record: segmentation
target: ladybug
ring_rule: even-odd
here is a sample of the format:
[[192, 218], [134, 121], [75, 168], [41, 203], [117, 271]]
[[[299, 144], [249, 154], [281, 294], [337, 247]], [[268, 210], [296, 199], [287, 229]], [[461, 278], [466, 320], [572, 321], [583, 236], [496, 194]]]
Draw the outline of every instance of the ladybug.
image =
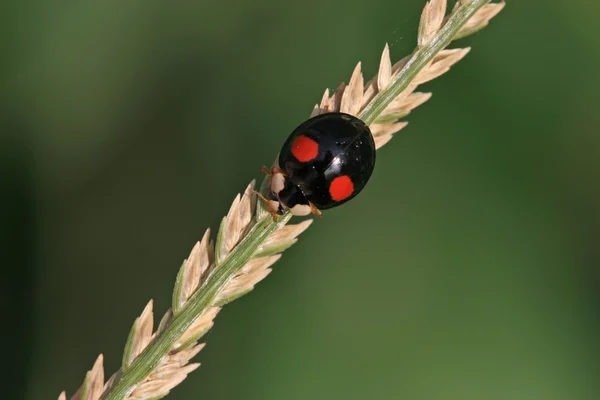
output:
[[319, 115], [308, 120], [299, 125], [286, 140], [281, 149], [278, 161], [279, 167], [274, 167], [269, 170], [262, 168], [271, 178], [270, 189], [265, 199], [267, 209], [275, 219], [289, 210], [293, 215], [304, 216], [311, 213], [320, 216], [320, 211], [341, 205], [355, 197], [364, 187], [368, 181], [374, 168], [376, 156], [376, 149], [370, 129], [362, 120], [345, 113], [333, 112]]

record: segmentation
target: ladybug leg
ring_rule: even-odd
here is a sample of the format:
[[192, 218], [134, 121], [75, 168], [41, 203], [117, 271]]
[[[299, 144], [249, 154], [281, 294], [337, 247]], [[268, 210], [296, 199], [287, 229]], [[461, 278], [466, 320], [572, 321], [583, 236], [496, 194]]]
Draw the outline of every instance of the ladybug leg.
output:
[[273, 174], [272, 170], [263, 165], [262, 167], [261, 165], [261, 171], [266, 175], [271, 177]]
[[267, 167], [263, 165], [262, 167], [261, 165], [261, 171], [270, 177], [274, 176], [276, 174], [280, 174], [284, 176], [285, 177], [286, 176], [284, 172], [279, 168], [274, 166], [270, 168]]
[[311, 202], [309, 200], [309, 204], [311, 211], [311, 213], [315, 215], [319, 218], [322, 218], [322, 214], [320, 210]]
[[264, 203], [267, 210], [272, 216], [275, 222], [277, 222], [278, 218], [278, 216], [277, 212], [279, 204], [277, 201], [271, 200], [267, 198], [261, 193], [253, 189], [253, 193], [257, 195]]
[[252, 192], [260, 198], [266, 203], [268, 200], [262, 193], [256, 190], [252, 190]]

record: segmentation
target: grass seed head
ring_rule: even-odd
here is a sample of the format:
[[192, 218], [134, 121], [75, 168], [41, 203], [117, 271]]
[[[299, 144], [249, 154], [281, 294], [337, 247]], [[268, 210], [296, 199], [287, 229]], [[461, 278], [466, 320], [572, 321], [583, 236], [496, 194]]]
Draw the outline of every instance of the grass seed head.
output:
[[[206, 231], [201, 241], [196, 243], [177, 275], [174, 291], [172, 309], [168, 310], [154, 333], [153, 302], [149, 302], [134, 323], [125, 347], [122, 366], [104, 385], [103, 356], [99, 356], [93, 367], [86, 375], [84, 382], [72, 398], [79, 400], [98, 400], [110, 397], [129, 369], [153, 341], [166, 333], [173, 322], [202, 290], [251, 232], [260, 236], [260, 230], [251, 230], [265, 218], [271, 218], [256, 203], [253, 180], [241, 195], [236, 196], [217, 233], [215, 242], [211, 241], [210, 230]], [[214, 324], [214, 320], [224, 304], [250, 291], [271, 272], [271, 266], [281, 258], [281, 252], [295, 243], [298, 236], [311, 225], [312, 220], [286, 225], [289, 217], [283, 216], [274, 231], [262, 241], [250, 258], [225, 280], [209, 303], [173, 342], [169, 349], [140, 380], [123, 390], [127, 400], [157, 399], [164, 396], [201, 364], [188, 362], [205, 346], [197, 343]], [[431, 98], [431, 93], [416, 92], [417, 87], [442, 75], [469, 52], [470, 48], [442, 49], [422, 68], [399, 95], [389, 103], [370, 126], [377, 149], [390, 141], [395, 133], [407, 126], [407, 121], [399, 121]], [[392, 65], [389, 47], [386, 43], [382, 53], [377, 75], [365, 84], [360, 61], [356, 66], [347, 85], [343, 82], [332, 92], [326, 88], [320, 102], [312, 110], [312, 116], [330, 112], [345, 112], [358, 117], [377, 95], [390, 87], [413, 57], [409, 55]], [[417, 42], [415, 51], [431, 43], [450, 18], [462, 5], [466, 7], [477, 0], [460, 0], [448, 17], [446, 0], [430, 0], [424, 7], [419, 25]], [[489, 21], [504, 8], [505, 2], [481, 6], [457, 32], [456, 38], [468, 35], [488, 25]], [[62, 392], [57, 399], [66, 400], [66, 393]]]

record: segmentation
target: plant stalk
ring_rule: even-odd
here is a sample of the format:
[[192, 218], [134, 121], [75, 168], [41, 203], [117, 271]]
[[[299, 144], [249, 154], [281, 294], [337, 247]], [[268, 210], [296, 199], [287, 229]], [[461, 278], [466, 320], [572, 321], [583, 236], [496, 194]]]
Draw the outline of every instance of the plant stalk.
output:
[[433, 59], [435, 55], [448, 46], [456, 36], [461, 27], [482, 7], [492, 0], [472, 0], [471, 2], [461, 5], [451, 16], [441, 29], [428, 44], [417, 50], [386, 89], [377, 94], [369, 104], [359, 113], [359, 118], [369, 125], [373, 123], [381, 113], [385, 110], [387, 106], [405, 90], [419, 72]]
[[[276, 229], [286, 224], [291, 217], [289, 213], [280, 217], [275, 223], [269, 214], [259, 213], [260, 219], [250, 231], [208, 278], [204, 285], [192, 296], [179, 315], [175, 317], [161, 335], [154, 339], [123, 374], [110, 390], [102, 395], [101, 400], [121, 400], [131, 393], [156, 367], [172, 348], [175, 343], [205, 309], [209, 307], [219, 292], [226, 284], [253, 256], [257, 250]], [[419, 72], [442, 50], [451, 42], [461, 27], [482, 7], [491, 0], [473, 0], [457, 8], [448, 20], [431, 42], [417, 50], [387, 88], [375, 96], [358, 116], [366, 123], [371, 125], [385, 109], [410, 83]]]

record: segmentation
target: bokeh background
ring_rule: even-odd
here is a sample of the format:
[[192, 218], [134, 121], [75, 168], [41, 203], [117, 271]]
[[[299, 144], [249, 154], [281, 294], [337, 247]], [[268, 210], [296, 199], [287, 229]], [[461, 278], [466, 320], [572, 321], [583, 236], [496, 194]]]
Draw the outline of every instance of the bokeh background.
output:
[[[514, 0], [486, 30], [455, 45], [474, 46], [471, 54], [448, 74], [424, 87], [435, 96], [409, 117], [410, 125], [379, 153], [375, 174], [365, 191], [351, 203], [327, 212], [276, 265], [275, 272], [252, 293], [224, 309], [197, 360], [204, 365], [171, 394], [169, 399], [473, 399], [600, 399], [600, 149], [598, 4], [584, 0]], [[63, 388], [73, 394], [100, 351], [104, 354], [107, 374], [117, 370], [130, 325], [151, 297], [160, 316], [168, 307], [176, 271], [206, 227], [216, 228], [233, 198], [253, 178], [261, 179], [260, 166], [272, 161], [289, 132], [307, 117], [324, 90], [348, 79], [357, 60], [362, 60], [367, 77], [374, 75], [384, 42], [389, 42], [395, 61], [412, 50], [423, 0], [247, 1], [242, 0], [49, 2], [14, 0], [3, 4], [0, 75], [2, 122], [0, 141], [2, 240], [3, 357], [10, 367], [2, 395], [10, 399], [54, 399]]]

